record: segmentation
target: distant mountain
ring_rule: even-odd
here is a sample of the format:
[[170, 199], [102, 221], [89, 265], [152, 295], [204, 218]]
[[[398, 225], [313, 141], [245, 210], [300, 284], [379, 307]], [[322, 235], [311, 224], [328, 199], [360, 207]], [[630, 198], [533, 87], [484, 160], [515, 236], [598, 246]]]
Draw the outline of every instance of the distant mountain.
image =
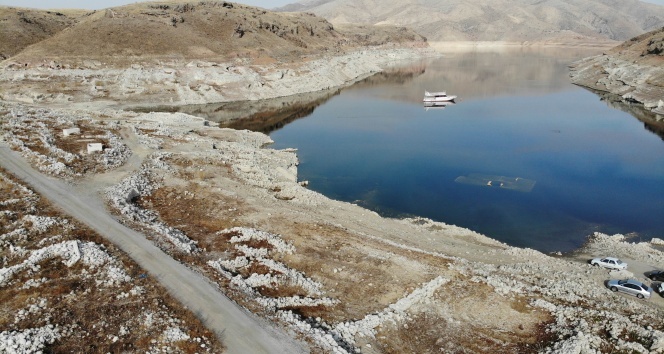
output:
[[433, 41], [478, 41], [543, 42], [594, 41], [603, 40], [622, 41], [654, 29], [664, 26], [664, 7], [634, 0], [425, 0], [311, 0], [306, 0], [279, 8], [276, 11], [311, 12], [327, 19], [335, 25], [349, 23], [386, 24], [409, 27]]

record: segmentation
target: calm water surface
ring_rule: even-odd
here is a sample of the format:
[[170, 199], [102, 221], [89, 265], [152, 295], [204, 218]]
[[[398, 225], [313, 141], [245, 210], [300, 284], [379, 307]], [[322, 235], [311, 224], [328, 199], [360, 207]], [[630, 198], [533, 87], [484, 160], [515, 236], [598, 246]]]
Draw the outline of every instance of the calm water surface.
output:
[[[575, 59], [591, 54], [562, 51], [548, 53], [521, 51], [502, 53], [451, 53], [442, 58], [409, 66], [393, 74], [376, 77], [334, 95], [305, 118], [300, 118], [270, 133], [276, 148], [297, 147], [300, 161], [299, 179], [311, 181], [308, 187], [335, 199], [357, 203], [387, 216], [399, 217], [416, 215], [469, 228], [512, 245], [529, 247], [544, 251], [568, 251], [581, 245], [591, 232], [636, 233], [637, 239], [664, 238], [664, 141], [630, 114], [612, 107], [595, 94], [569, 83], [567, 65]], [[535, 185], [530, 192], [454, 182], [458, 177], [479, 174], [533, 180]], [[424, 90], [435, 91], [444, 90], [459, 97], [454, 105], [441, 109], [424, 109], [421, 102]]]

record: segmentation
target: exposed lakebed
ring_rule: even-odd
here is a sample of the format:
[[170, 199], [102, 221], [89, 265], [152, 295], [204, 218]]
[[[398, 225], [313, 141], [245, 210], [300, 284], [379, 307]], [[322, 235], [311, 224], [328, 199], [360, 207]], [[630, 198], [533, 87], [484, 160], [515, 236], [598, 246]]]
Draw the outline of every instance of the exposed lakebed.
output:
[[[387, 216], [417, 215], [472, 229], [509, 244], [547, 251], [569, 251], [581, 245], [592, 232], [633, 234], [642, 240], [664, 235], [664, 141], [631, 115], [628, 108], [615, 109], [596, 94], [570, 84], [567, 66], [575, 60], [595, 53], [564, 50], [520, 50], [496, 52], [450, 53], [441, 58], [408, 66], [390, 73], [378, 75], [339, 92], [323, 93], [321, 97], [312, 97], [313, 105], [278, 102], [265, 107], [282, 107], [283, 124], [271, 120], [264, 126], [255, 123], [262, 115], [259, 110], [252, 114], [251, 129], [268, 132], [275, 142], [273, 148], [298, 148], [299, 178], [310, 182], [309, 187], [332, 198], [357, 203]], [[425, 109], [421, 102], [424, 91], [445, 91], [458, 97], [455, 104], [442, 109]], [[234, 128], [242, 128], [240, 115], [232, 119]], [[229, 113], [229, 105], [208, 110]], [[254, 108], [261, 103], [247, 103]], [[249, 110], [240, 106], [238, 112]]]

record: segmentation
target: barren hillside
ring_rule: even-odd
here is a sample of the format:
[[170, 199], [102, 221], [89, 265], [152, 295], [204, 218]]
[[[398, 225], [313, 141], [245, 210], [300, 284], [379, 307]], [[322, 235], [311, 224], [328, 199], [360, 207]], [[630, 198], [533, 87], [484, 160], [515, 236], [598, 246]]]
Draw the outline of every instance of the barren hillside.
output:
[[633, 60], [639, 63], [649, 63], [655, 66], [661, 66], [664, 62], [664, 27], [633, 38], [612, 49], [610, 52], [611, 53], [626, 60]]
[[[108, 64], [123, 64], [159, 60], [190, 59], [224, 60], [235, 58], [247, 58], [263, 64], [278, 61], [292, 61], [302, 56], [341, 51], [359, 45], [409, 41], [424, 42], [423, 38], [410, 30], [394, 28], [371, 29], [347, 28], [347, 32], [336, 31], [332, 24], [321, 18], [308, 14], [283, 14], [223, 1], [166, 1], [162, 2], [146, 2], [103, 10], [87, 14], [76, 24], [26, 49], [11, 60], [29, 64], [53, 60], [65, 64], [69, 62], [76, 63], [85, 60], [98, 60]], [[14, 17], [23, 10], [4, 9]], [[13, 54], [24, 46], [17, 45], [6, 52]], [[11, 24], [6, 30], [19, 26]]]
[[411, 27], [431, 41], [469, 41], [556, 42], [591, 42], [611, 40], [624, 40], [664, 25], [664, 7], [633, 0], [622, 1], [612, 0], [607, 1], [593, 0], [535, 1], [528, 0], [506, 1], [482, 0], [472, 1], [466, 0], [440, 1], [424, 0], [382, 1], [378, 7], [375, 0], [307, 0], [280, 8], [281, 11], [302, 11], [311, 12], [324, 17], [334, 24], [351, 23], [386, 24]]
[[43, 11], [10, 7], [4, 7], [0, 6], [0, 60], [3, 60], [16, 54], [28, 46], [41, 41], [54, 35], [64, 29], [76, 23], [78, 18], [83, 15], [83, 11]]

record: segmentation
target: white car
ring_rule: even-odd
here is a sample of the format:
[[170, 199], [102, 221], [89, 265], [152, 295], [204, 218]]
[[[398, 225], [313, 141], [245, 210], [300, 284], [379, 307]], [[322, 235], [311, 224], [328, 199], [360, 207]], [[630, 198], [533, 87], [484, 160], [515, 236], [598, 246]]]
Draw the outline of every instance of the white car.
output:
[[627, 264], [621, 261], [620, 259], [612, 257], [607, 257], [603, 258], [596, 258], [591, 260], [589, 264], [596, 266], [600, 266], [611, 269], [619, 270], [623, 270], [627, 268]]
[[630, 279], [624, 280], [612, 280], [608, 281], [607, 286], [614, 292], [620, 291], [628, 294], [633, 295], [641, 299], [650, 298], [652, 293], [652, 289], [648, 286], [638, 281]]

